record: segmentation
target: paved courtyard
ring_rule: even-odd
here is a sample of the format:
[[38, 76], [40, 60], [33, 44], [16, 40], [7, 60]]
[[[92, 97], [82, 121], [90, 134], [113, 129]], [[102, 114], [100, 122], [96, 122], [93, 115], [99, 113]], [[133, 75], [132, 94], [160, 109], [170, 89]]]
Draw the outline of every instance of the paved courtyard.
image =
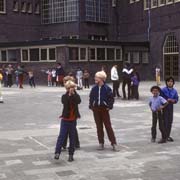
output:
[[[107, 139], [105, 151], [97, 151], [96, 149], [98, 144], [96, 134], [96, 129], [92, 114], [88, 107], [88, 98], [89, 90], [79, 91], [83, 102], [80, 106], [80, 110], [82, 117], [78, 122], [78, 127], [81, 144], [81, 149], [75, 152], [75, 161], [71, 163], [67, 162], [68, 152], [63, 152], [60, 160], [56, 162], [53, 158], [54, 148], [59, 130], [59, 122], [58, 117], [61, 112], [60, 98], [65, 89], [59, 88], [38, 87], [35, 89], [30, 89], [27, 85], [22, 91], [14, 87], [10, 89], [6, 88], [3, 91], [5, 104], [0, 104], [0, 179], [7, 180], [180, 180], [180, 105], [175, 105], [175, 116], [172, 135], [176, 142], [161, 145], [150, 143], [151, 113], [147, 104], [150, 94], [149, 89], [153, 84], [153, 82], [141, 83], [140, 91], [141, 97], [139, 101], [123, 101], [117, 98], [113, 111], [111, 111], [112, 122], [121, 152], [113, 152]], [[180, 92], [180, 82], [175, 85]], [[160, 139], [160, 134], [157, 135]]]

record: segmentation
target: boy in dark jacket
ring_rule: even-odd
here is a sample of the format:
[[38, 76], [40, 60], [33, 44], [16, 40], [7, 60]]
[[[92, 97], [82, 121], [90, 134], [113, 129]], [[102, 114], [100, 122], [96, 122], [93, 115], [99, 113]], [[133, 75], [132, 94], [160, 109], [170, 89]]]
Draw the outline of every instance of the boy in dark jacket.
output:
[[82, 103], [81, 102], [80, 96], [76, 93], [75, 89], [76, 85], [73, 81], [67, 81], [65, 84], [65, 86], [67, 90], [66, 95], [65, 93], [62, 97], [63, 110], [61, 118], [62, 118], [61, 122], [60, 133], [57, 141], [55, 153], [55, 159], [58, 160], [61, 153], [61, 149], [65, 140], [66, 136], [69, 135], [70, 139], [69, 153], [69, 157], [68, 161], [71, 162], [74, 160], [73, 157], [75, 149], [75, 138], [77, 119], [80, 118], [80, 112], [79, 114], [78, 104]]
[[95, 74], [95, 82], [96, 84], [92, 89], [90, 93], [89, 107], [93, 112], [95, 121], [97, 128], [97, 132], [99, 143], [99, 150], [103, 150], [104, 148], [104, 138], [103, 123], [105, 127], [110, 141], [114, 151], [118, 151], [116, 140], [113, 129], [112, 128], [110, 119], [109, 110], [111, 110], [113, 108], [114, 100], [113, 94], [111, 88], [107, 85], [105, 83], [106, 77], [107, 77], [105, 72], [104, 71], [100, 71]]
[[162, 97], [166, 99], [168, 101], [168, 105], [164, 110], [164, 114], [165, 122], [164, 120], [167, 136], [167, 141], [173, 142], [174, 141], [172, 137], [170, 136], [171, 132], [172, 125], [173, 121], [173, 111], [174, 107], [173, 109], [174, 104], [178, 103], [178, 98], [179, 100], [178, 94], [175, 88], [174, 87], [175, 81], [173, 77], [170, 77], [166, 79], [166, 88], [165, 86], [162, 90], [161, 88], [161, 93]]

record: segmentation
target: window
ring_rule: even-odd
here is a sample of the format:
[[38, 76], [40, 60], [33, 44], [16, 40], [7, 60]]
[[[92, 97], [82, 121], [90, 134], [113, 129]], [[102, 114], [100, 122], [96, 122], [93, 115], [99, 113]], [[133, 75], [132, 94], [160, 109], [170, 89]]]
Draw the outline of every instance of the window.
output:
[[6, 11], [6, 1], [4, 0], [0, 0], [0, 13], [5, 13]]
[[122, 54], [121, 49], [116, 49], [116, 60], [122, 60]]
[[159, 6], [162, 6], [166, 4], [166, 0], [159, 0]]
[[80, 50], [76, 47], [70, 47], [69, 50], [69, 60], [72, 61], [78, 61], [79, 59], [79, 54], [78, 50]]
[[142, 52], [142, 63], [144, 64], [148, 64], [149, 62], [149, 53], [147, 52]]
[[89, 53], [90, 60], [96, 60], [96, 49], [94, 48], [90, 48]]
[[21, 5], [21, 12], [25, 13], [26, 11], [26, 2], [22, 2]]
[[29, 3], [27, 5], [27, 11], [30, 15], [32, 12], [32, 5], [33, 4]]
[[69, 1], [65, 0], [50, 0], [52, 1], [46, 0], [42, 0], [42, 23], [45, 24], [59, 23], [68, 22], [77, 21], [79, 16], [79, 8], [78, 4], [79, 0], [73, 0]]
[[109, 23], [109, 0], [87, 0], [85, 1], [86, 15], [86, 21], [95, 22], [105, 23]]
[[23, 49], [22, 52], [22, 61], [28, 61], [29, 59], [28, 49]]
[[117, 0], [112, 0], [112, 7], [116, 7]]
[[46, 61], [48, 56], [47, 53], [47, 49], [41, 49], [41, 59], [42, 61]]
[[164, 54], [173, 54], [177, 53], [178, 55], [179, 51], [179, 46], [176, 38], [174, 34], [170, 34], [172, 35], [168, 35], [166, 38], [164, 48]]
[[6, 62], [7, 60], [7, 51], [6, 50], [2, 50], [0, 56], [1, 54], [1, 61]]
[[37, 3], [35, 6], [35, 14], [39, 15], [40, 13], [40, 5]]
[[115, 49], [113, 48], [107, 48], [107, 60], [109, 60], [114, 61], [115, 59]]
[[97, 60], [103, 60], [104, 62], [105, 58], [105, 48], [97, 48]]
[[173, 0], [166, 0], [166, 3], [169, 4], [173, 3], [175, 1]]
[[8, 50], [8, 61], [15, 62], [17, 61], [17, 51], [15, 50]]
[[54, 48], [49, 48], [49, 60], [56, 60], [56, 49]]
[[30, 52], [30, 61], [39, 61], [40, 60], [39, 57], [39, 48], [33, 48], [29, 50]]
[[151, 8], [151, 0], [144, 0], [144, 8], [145, 10]]
[[18, 1], [14, 1], [13, 6], [13, 10], [14, 12], [18, 12], [19, 10], [19, 6]]
[[158, 0], [152, 0], [151, 3], [151, 7], [153, 8], [158, 6]]
[[130, 0], [130, 4], [134, 3], [136, 1], [134, 0]]
[[138, 64], [140, 61], [140, 56], [139, 52], [131, 52], [130, 55], [131, 53], [130, 57], [131, 55], [131, 62], [135, 63], [133, 64]]
[[80, 48], [80, 60], [86, 60], [87, 59], [86, 56], [86, 48]]

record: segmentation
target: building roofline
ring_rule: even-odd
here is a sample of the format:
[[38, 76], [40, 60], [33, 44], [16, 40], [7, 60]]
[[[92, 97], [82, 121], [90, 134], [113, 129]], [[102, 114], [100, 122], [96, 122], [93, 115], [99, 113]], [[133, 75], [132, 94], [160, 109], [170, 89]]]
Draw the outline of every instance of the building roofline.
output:
[[111, 41], [101, 41], [91, 40], [73, 39], [42, 39], [44, 40], [35, 41], [31, 41], [13, 42], [1, 42], [0, 44], [0, 48], [7, 48], [20, 47], [39, 46], [56, 45], [91, 45], [95, 45], [112, 46], [141, 46], [149, 48], [149, 42], [129, 42]]

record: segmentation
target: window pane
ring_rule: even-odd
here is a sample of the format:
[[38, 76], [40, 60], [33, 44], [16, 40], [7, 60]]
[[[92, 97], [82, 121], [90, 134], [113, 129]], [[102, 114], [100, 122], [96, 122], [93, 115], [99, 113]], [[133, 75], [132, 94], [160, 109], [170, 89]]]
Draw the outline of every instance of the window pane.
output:
[[56, 52], [55, 48], [50, 48], [49, 51], [49, 60], [56, 60]]
[[39, 49], [37, 48], [33, 48], [35, 49], [30, 49], [30, 61], [39, 61]]
[[95, 50], [96, 49], [92, 48], [90, 50], [90, 60], [95, 60]]
[[8, 60], [11, 61], [15, 61], [16, 63], [17, 59], [17, 51], [15, 50], [8, 50]]
[[3, 61], [7, 61], [7, 52], [5, 51], [1, 51], [1, 60]]
[[0, 12], [5, 12], [5, 0], [0, 0]]
[[28, 50], [22, 50], [22, 61], [28, 61]]
[[108, 48], [107, 51], [107, 60], [115, 60], [115, 49], [113, 48]]
[[47, 49], [41, 49], [41, 60], [47, 60]]
[[116, 60], [121, 60], [121, 49], [116, 49]]
[[97, 60], [105, 60], [105, 48], [97, 48]]
[[19, 6], [18, 1], [14, 1], [13, 6], [13, 11], [18, 12], [19, 8]]
[[149, 63], [149, 56], [148, 52], [142, 52], [142, 63], [146, 63], [144, 64]]
[[82, 60], [86, 60], [86, 48], [80, 48], [80, 59]]
[[70, 48], [69, 49], [69, 59], [72, 60], [79, 60], [79, 57], [78, 48], [74, 47]]

